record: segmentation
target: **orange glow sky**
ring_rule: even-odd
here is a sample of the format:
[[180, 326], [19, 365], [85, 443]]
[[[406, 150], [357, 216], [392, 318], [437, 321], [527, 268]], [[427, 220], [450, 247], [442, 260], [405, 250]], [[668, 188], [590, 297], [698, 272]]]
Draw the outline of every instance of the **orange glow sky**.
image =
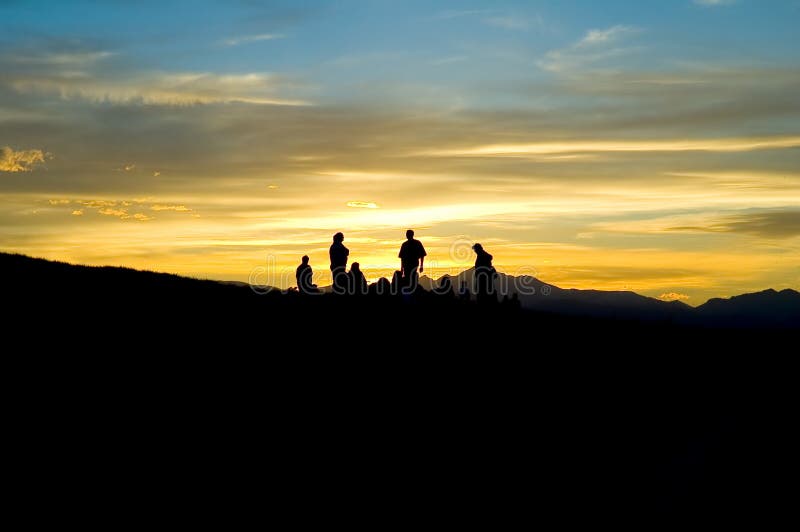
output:
[[256, 268], [268, 266], [269, 275], [255, 280], [289, 287], [300, 256], [306, 253], [324, 285], [332, 233], [343, 230], [352, 255], [371, 280], [392, 273], [406, 228], [414, 228], [429, 252], [425, 271], [435, 277], [471, 266], [470, 243], [481, 242], [503, 272], [532, 274], [560, 287], [626, 289], [696, 305], [710, 298], [769, 288], [800, 288], [800, 59], [792, 22], [800, 18], [798, 2], [678, 1], [659, 7], [627, 2], [317, 2], [300, 8], [289, 2], [201, 2], [114, 2], [13, 2], [0, 7], [0, 250], [85, 264], [129, 266], [207, 278], [248, 281]]

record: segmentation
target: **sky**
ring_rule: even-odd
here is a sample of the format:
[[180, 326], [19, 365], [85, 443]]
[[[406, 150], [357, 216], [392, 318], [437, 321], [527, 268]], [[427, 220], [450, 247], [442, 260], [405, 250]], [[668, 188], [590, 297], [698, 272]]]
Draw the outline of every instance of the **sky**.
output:
[[0, 250], [90, 265], [119, 265], [200, 277], [290, 286], [301, 256], [308, 253], [318, 283], [325, 284], [332, 233], [342, 231], [352, 256], [372, 281], [399, 268], [397, 253], [407, 228], [413, 228], [428, 251], [425, 272], [434, 277], [467, 269], [475, 259], [469, 246], [478, 241], [494, 256], [496, 269], [513, 275], [530, 274], [559, 287], [627, 290], [697, 306], [708, 299], [767, 289], [800, 288], [800, 51], [796, 36], [800, 0], [527, 1], [523, 2], [424, 1], [94, 0], [0, 0]]

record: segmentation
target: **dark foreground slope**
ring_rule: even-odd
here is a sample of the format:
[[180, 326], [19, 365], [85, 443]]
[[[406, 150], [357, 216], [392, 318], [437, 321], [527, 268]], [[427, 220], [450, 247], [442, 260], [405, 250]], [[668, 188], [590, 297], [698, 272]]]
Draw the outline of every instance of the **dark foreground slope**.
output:
[[793, 332], [688, 327], [668, 323], [590, 319], [496, 308], [486, 309], [424, 294], [416, 299], [311, 297], [255, 293], [246, 287], [117, 268], [86, 268], [2, 254], [5, 354], [10, 363], [13, 435], [48, 468], [70, 469], [72, 464], [112, 464], [118, 475], [159, 475], [166, 470], [182, 480], [201, 484], [213, 477], [237, 490], [239, 473], [277, 487], [276, 503], [306, 511], [303, 502], [315, 492], [319, 511], [340, 510], [342, 485], [349, 485], [359, 505], [399, 512], [394, 503], [413, 494], [420, 505], [449, 505], [454, 513], [474, 512], [497, 526], [511, 508], [534, 508], [538, 516], [555, 511], [562, 519], [601, 511], [621, 515], [645, 510], [652, 516], [693, 512], [732, 516], [780, 509], [788, 495], [779, 489], [791, 417], [783, 417], [792, 351], [783, 343]]

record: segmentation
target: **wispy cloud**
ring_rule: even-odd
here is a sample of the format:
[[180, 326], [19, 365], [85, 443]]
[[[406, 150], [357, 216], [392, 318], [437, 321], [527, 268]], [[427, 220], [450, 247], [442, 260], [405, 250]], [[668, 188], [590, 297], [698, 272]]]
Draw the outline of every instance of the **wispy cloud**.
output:
[[737, 0], [693, 0], [693, 3], [704, 6], [720, 6], [729, 5], [733, 4]]
[[127, 209], [103, 208], [96, 211], [101, 215], [117, 217], [122, 220], [150, 221], [155, 218], [140, 212], [134, 213], [129, 213]]
[[16, 151], [9, 147], [0, 147], [0, 172], [7, 172], [11, 173], [32, 171], [37, 164], [44, 163], [46, 159], [52, 158], [52, 155], [38, 149], [24, 150]]
[[380, 207], [376, 203], [372, 202], [356, 201], [350, 201], [345, 204], [349, 207], [356, 208], [376, 209]]
[[284, 38], [284, 35], [280, 34], [262, 33], [264, 34], [259, 34], [240, 36], [227, 39], [221, 42], [226, 46], [236, 46], [256, 42], [280, 39]]
[[126, 78], [76, 77], [48, 74], [36, 76], [24, 76], [11, 80], [11, 87], [22, 93], [32, 91], [57, 95], [64, 99], [82, 99], [96, 102], [177, 105], [240, 102], [244, 103], [278, 105], [308, 105], [307, 101], [282, 98], [276, 94], [282, 82], [276, 77], [268, 74], [255, 73], [224, 75], [190, 72], [186, 73], [155, 73], [138, 75]]
[[[0, 52], [0, 89], [9, 89], [25, 95], [54, 95], [65, 100], [80, 99], [95, 102], [128, 104], [181, 105], [236, 102], [292, 106], [309, 104], [305, 100], [284, 97], [282, 93], [289, 88], [295, 89], [298, 85], [277, 74], [261, 72], [249, 72], [234, 74], [219, 74], [212, 72], [173, 72], [136, 69], [128, 60], [108, 51], [84, 50], [64, 52], [41, 51], [35, 52], [25, 49]], [[241, 42], [267, 39], [267, 34], [241, 37]]]
[[49, 52], [47, 53], [29, 54], [23, 53], [10, 55], [5, 58], [10, 62], [25, 65], [44, 65], [54, 67], [63, 67], [78, 68], [93, 65], [100, 61], [115, 56], [113, 52], [96, 50], [94, 51]]
[[[74, 204], [83, 206], [83, 208], [68, 210], [73, 216], [83, 216], [87, 209], [92, 209], [102, 216], [114, 217], [124, 220], [149, 221], [156, 218], [140, 210], [146, 209], [157, 212], [170, 211], [178, 213], [190, 213], [196, 217], [192, 209], [183, 204], [161, 203], [151, 203], [152, 198], [138, 198], [133, 200], [83, 199], [49, 199], [48, 204], [55, 206], [63, 206]], [[134, 209], [139, 212], [130, 212]]]
[[586, 35], [574, 46], [577, 48], [585, 48], [598, 46], [616, 42], [629, 35], [634, 34], [640, 31], [639, 29], [631, 26], [617, 25], [606, 29], [595, 29], [588, 31]]
[[117, 201], [107, 200], [81, 200], [76, 202], [88, 207], [92, 208], [115, 207], [118, 203]]
[[726, 233], [741, 233], [753, 235], [764, 238], [771, 238], [780, 239], [800, 236], [800, 210], [790, 209], [786, 210], [780, 210], [752, 212], [721, 217], [702, 225], [683, 226], [671, 227], [671, 231]]
[[800, 136], [783, 137], [695, 139], [691, 140], [618, 140], [614, 141], [596, 140], [580, 140], [556, 142], [547, 142], [524, 144], [486, 145], [457, 149], [430, 150], [416, 153], [418, 155], [438, 156], [491, 157], [526, 157], [549, 156], [559, 154], [624, 152], [687, 152], [696, 151], [719, 152], [744, 152], [769, 149], [794, 148], [800, 146]]
[[155, 204], [150, 207], [151, 210], [156, 211], [164, 211], [187, 212], [191, 212], [192, 210], [184, 205], [164, 204]]
[[627, 38], [640, 32], [639, 28], [623, 25], [617, 25], [604, 29], [591, 29], [578, 41], [569, 47], [548, 52], [537, 63], [542, 69], [554, 72], [563, 72], [571, 70], [585, 68], [589, 66], [611, 58], [627, 54], [636, 49], [635, 47], [624, 47], [619, 44]]
[[109, 207], [107, 208], [102, 208], [98, 210], [99, 214], [107, 216], [116, 216], [121, 218], [125, 218], [129, 216], [127, 210], [123, 209], [118, 209]]

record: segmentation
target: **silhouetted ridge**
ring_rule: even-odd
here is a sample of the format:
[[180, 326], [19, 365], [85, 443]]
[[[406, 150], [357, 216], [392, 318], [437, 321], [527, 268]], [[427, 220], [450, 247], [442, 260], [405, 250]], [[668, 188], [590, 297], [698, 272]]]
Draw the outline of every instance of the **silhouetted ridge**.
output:
[[[110, 313], [141, 312], [162, 313], [179, 308], [183, 316], [204, 312], [210, 317], [228, 312], [234, 315], [246, 314], [245, 321], [257, 322], [267, 314], [279, 320], [297, 310], [305, 313], [307, 318], [325, 320], [325, 309], [346, 308], [368, 320], [380, 320], [375, 309], [402, 309], [401, 305], [413, 304], [419, 313], [432, 312], [438, 321], [443, 319], [442, 309], [447, 308], [446, 320], [470, 320], [477, 309], [462, 297], [455, 297], [464, 286], [474, 301], [474, 267], [447, 279], [450, 287], [449, 296], [438, 293], [443, 281], [420, 275], [418, 290], [413, 300], [392, 298], [388, 280], [370, 285], [364, 301], [354, 302], [327, 294], [302, 296], [264, 287], [255, 292], [247, 283], [200, 280], [169, 274], [115, 267], [87, 267], [4, 253], [0, 257], [6, 299], [23, 307], [42, 306], [54, 309], [60, 307], [67, 313], [107, 306]], [[779, 292], [772, 289], [725, 299], [715, 298], [696, 308], [677, 301], [667, 302], [626, 291], [562, 289], [531, 276], [514, 277], [499, 273], [495, 283], [501, 300], [516, 294], [521, 307], [542, 319], [542, 314], [588, 319], [645, 321], [676, 326], [691, 326], [783, 328], [800, 327], [800, 293], [789, 288]], [[497, 305], [498, 317], [506, 319], [512, 305]], [[533, 314], [525, 314], [519, 319], [533, 319]], [[321, 287], [322, 292], [330, 292], [329, 287]]]

